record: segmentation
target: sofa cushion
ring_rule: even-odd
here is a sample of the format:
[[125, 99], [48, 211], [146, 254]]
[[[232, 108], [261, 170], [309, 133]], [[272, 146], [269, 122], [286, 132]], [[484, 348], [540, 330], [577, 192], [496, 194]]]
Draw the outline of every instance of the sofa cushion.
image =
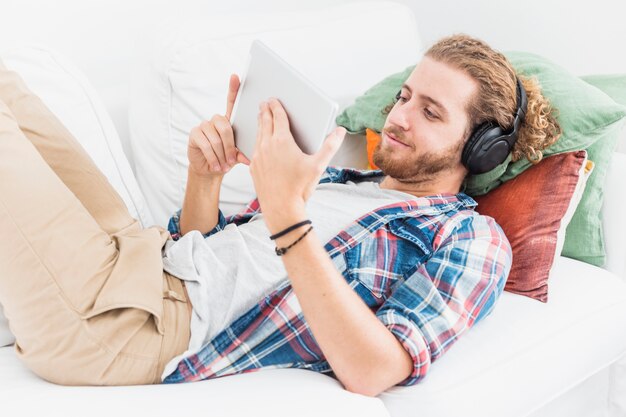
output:
[[4, 415], [43, 415], [51, 417], [60, 417], [86, 415], [90, 417], [136, 416], [167, 416], [182, 415], [186, 417], [227, 416], [281, 417], [304, 416], [341, 416], [384, 417], [389, 416], [381, 400], [351, 393], [343, 389], [338, 381], [328, 376], [311, 371], [294, 369], [262, 370], [255, 372], [193, 383], [127, 386], [123, 387], [70, 387], [51, 384], [34, 375], [18, 360], [12, 347], [0, 348], [0, 368], [2, 372], [0, 387], [1, 408]]
[[626, 352], [626, 303], [626, 284], [616, 276], [600, 268], [565, 257], [558, 257], [550, 282], [551, 288], [550, 302], [544, 303], [507, 292], [503, 293], [494, 311], [446, 353], [446, 357], [432, 365], [431, 371], [422, 383], [409, 387], [393, 387], [380, 396], [393, 416], [414, 415], [417, 409], [423, 416], [452, 417], [464, 416], [517, 417], [527, 416], [533, 411], [614, 362]]
[[[224, 112], [229, 75], [242, 72], [245, 67], [251, 42], [256, 38], [260, 39], [331, 97], [343, 108], [377, 79], [403, 68], [418, 57], [421, 47], [414, 16], [408, 7], [394, 2], [362, 2], [302, 11], [228, 15], [216, 14], [197, 20], [159, 25], [138, 43], [131, 84], [129, 124], [137, 177], [158, 223], [165, 226], [176, 209], [180, 208], [184, 196], [188, 162], [186, 153], [189, 131], [203, 120]], [[220, 207], [227, 215], [239, 211], [255, 194], [246, 166], [239, 164], [224, 177], [220, 198]], [[360, 140], [347, 138], [337, 158], [343, 158], [339, 163], [336, 158], [331, 164], [366, 166], [366, 156]], [[379, 34], [394, 32], [394, 48], [388, 48], [388, 38]], [[377, 65], [362, 65], [365, 57], [376, 57]], [[358, 157], [345, 158], [356, 149]], [[396, 54], [397, 49], [414, 53]]]

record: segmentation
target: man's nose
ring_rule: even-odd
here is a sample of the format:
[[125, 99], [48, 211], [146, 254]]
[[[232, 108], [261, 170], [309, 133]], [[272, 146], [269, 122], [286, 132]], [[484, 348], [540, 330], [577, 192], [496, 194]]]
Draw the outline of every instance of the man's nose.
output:
[[410, 126], [410, 121], [413, 113], [409, 110], [406, 104], [402, 106], [395, 105], [388, 117], [389, 123], [393, 124], [404, 130], [408, 130]]

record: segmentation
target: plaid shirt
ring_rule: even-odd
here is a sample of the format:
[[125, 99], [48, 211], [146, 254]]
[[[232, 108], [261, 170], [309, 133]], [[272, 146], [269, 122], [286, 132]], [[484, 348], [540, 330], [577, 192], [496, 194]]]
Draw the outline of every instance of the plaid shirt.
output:
[[[492, 218], [480, 215], [472, 209], [478, 204], [466, 194], [424, 197], [383, 206], [362, 216], [326, 244], [325, 249], [342, 276], [409, 353], [413, 361], [413, 373], [399, 385], [412, 385], [424, 378], [432, 361], [436, 360], [467, 330], [490, 313], [503, 290], [512, 260], [510, 244], [501, 229]], [[300, 368], [323, 372], [332, 372], [307, 323], [291, 286], [288, 280], [216, 336], [197, 353], [181, 360], [176, 369], [163, 383], [194, 381], [257, 370], [261, 368]], [[379, 171], [328, 168], [319, 183], [371, 180], [384, 175]], [[217, 226], [204, 236], [215, 234], [231, 223], [238, 225], [245, 223], [261, 210], [256, 198], [240, 213], [226, 219], [220, 211]], [[168, 228], [174, 240], [180, 239], [179, 209], [170, 220]]]

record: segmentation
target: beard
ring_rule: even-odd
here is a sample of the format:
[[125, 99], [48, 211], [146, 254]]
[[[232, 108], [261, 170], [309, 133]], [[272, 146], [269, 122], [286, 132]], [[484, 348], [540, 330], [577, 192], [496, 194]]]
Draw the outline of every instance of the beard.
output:
[[[413, 153], [407, 156], [407, 152], [399, 156], [395, 150], [388, 146], [383, 146], [383, 140], [381, 140], [376, 147], [373, 154], [373, 161], [383, 173], [391, 177], [400, 182], [404, 182], [409, 183], [431, 181], [446, 172], [451, 171], [457, 167], [461, 157], [461, 150], [465, 141], [460, 141], [448, 148], [437, 152], [430, 151], [423, 153], [416, 153], [414, 147], [406, 148], [408, 152], [412, 148]], [[402, 130], [392, 125], [383, 129], [384, 132], [389, 132], [401, 142], [406, 144], [411, 143], [406, 138]]]

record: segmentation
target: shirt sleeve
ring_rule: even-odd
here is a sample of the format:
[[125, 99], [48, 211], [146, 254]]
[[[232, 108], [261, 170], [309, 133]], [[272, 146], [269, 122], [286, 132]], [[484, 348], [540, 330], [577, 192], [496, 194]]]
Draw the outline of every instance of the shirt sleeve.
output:
[[[224, 229], [229, 224], [234, 224], [238, 225], [246, 223], [256, 214], [260, 213], [260, 206], [257, 198], [253, 199], [242, 211], [227, 218], [220, 209], [218, 212], [218, 221], [215, 227], [208, 232], [202, 235], [206, 238]], [[174, 241], [176, 241], [182, 237], [180, 230], [180, 216], [182, 208], [176, 211], [171, 217], [168, 223], [168, 230]]]
[[460, 219], [449, 221], [435, 237], [433, 244], [434, 252], [430, 259], [416, 268], [393, 292], [376, 313], [377, 317], [396, 337], [411, 356], [414, 366], [411, 375], [398, 385], [413, 385], [425, 377], [432, 361], [438, 358], [464, 333], [477, 322], [489, 314], [503, 290], [510, 269], [512, 258], [511, 247], [502, 230], [492, 218], [476, 214], [470, 216], [459, 214]]

